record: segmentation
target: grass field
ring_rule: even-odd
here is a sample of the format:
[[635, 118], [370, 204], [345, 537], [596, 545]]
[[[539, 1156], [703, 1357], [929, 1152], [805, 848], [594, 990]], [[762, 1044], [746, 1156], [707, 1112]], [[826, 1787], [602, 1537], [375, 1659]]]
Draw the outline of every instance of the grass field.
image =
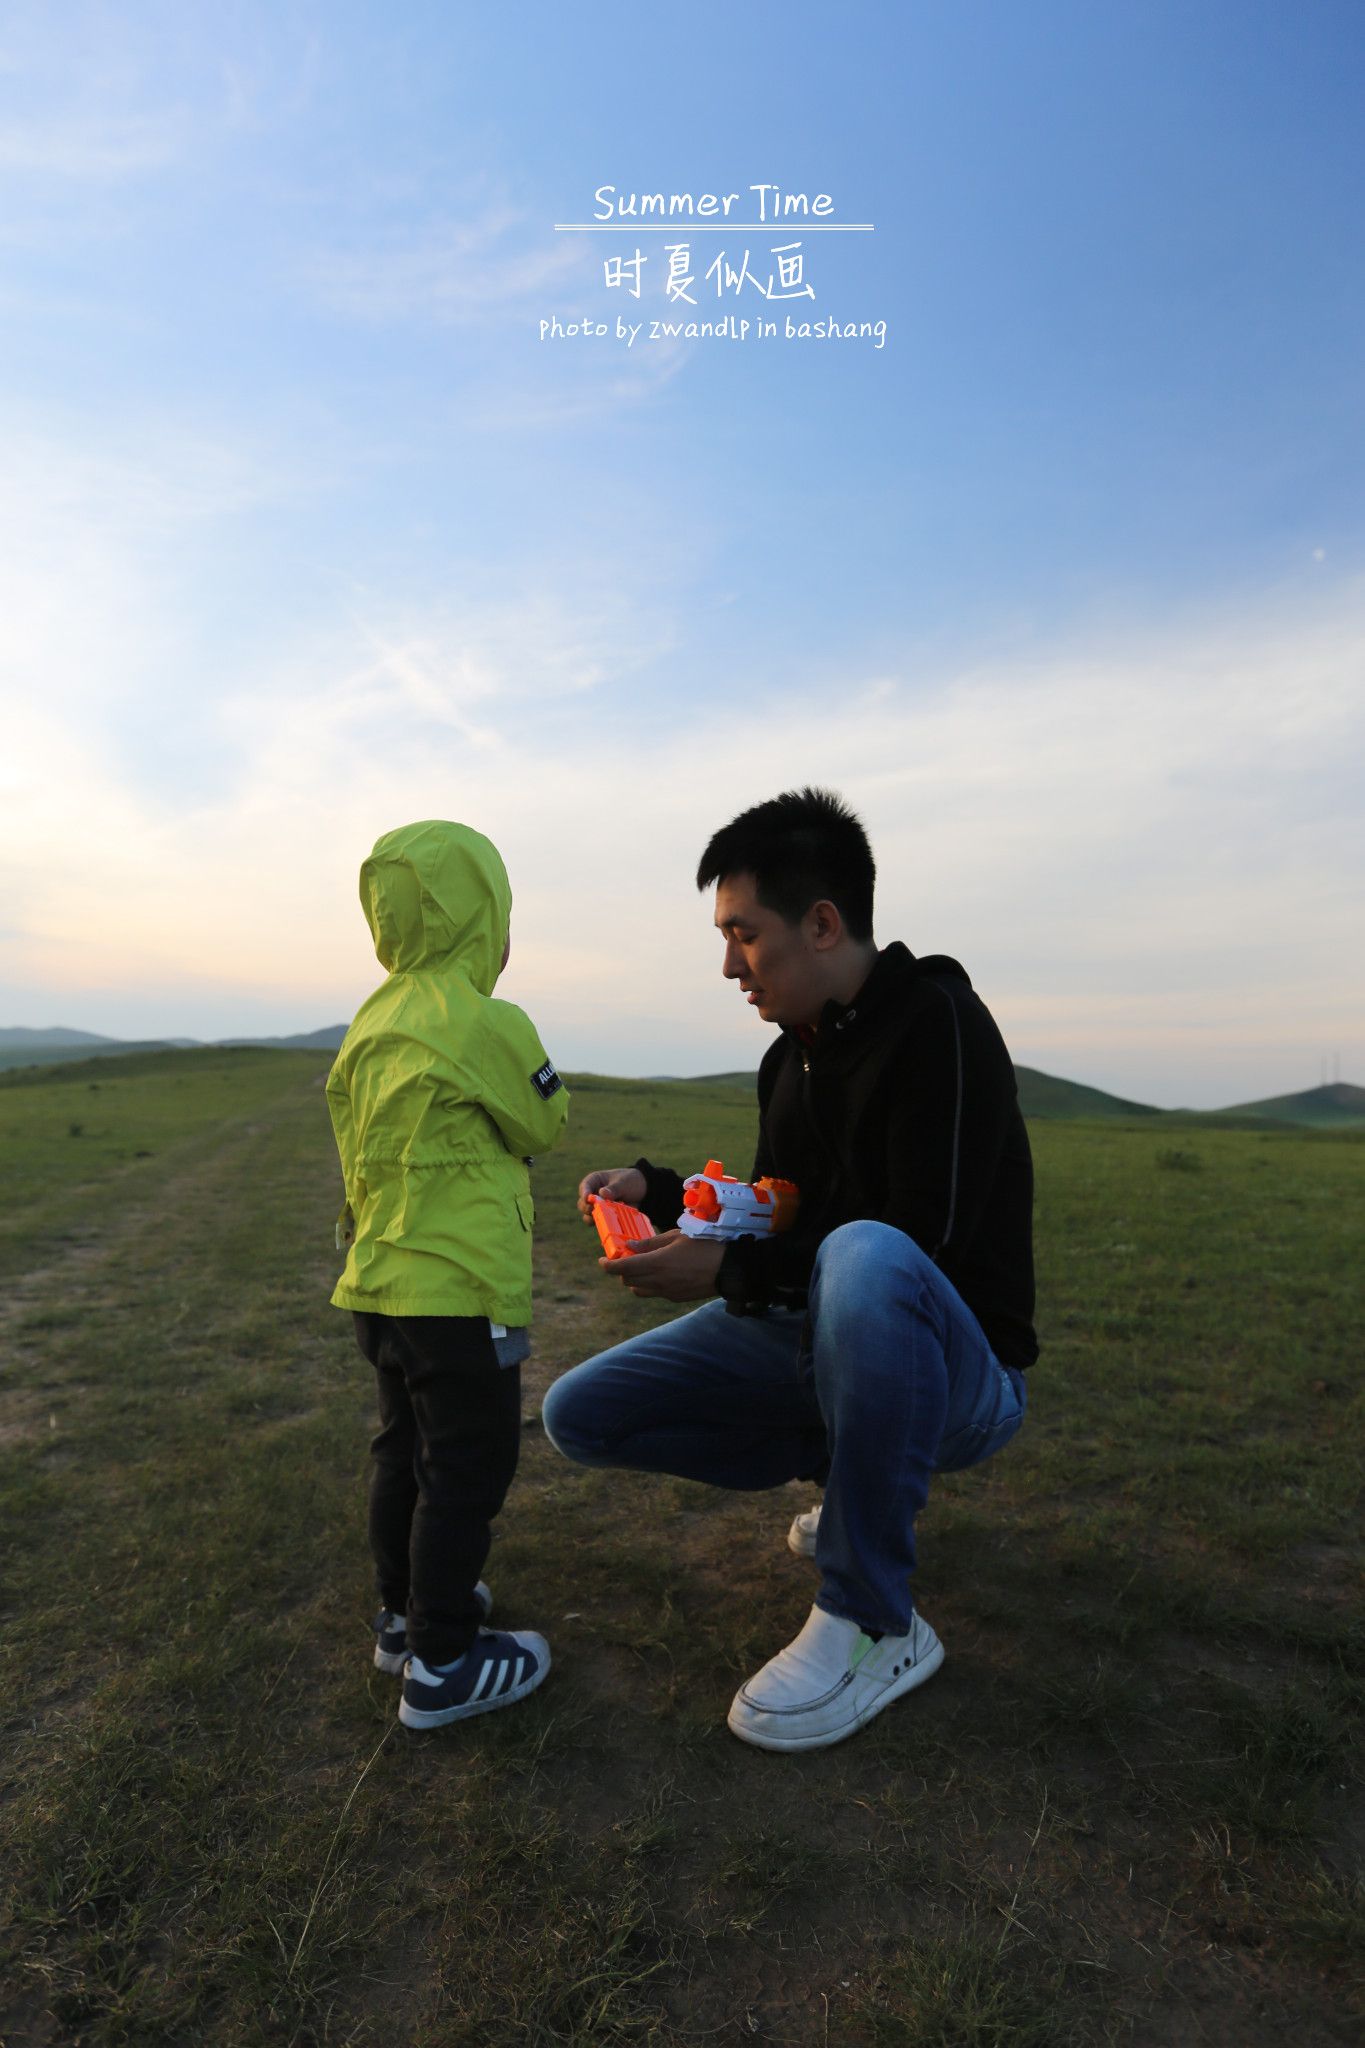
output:
[[317, 1054], [249, 1051], [140, 1056], [5, 1076], [0, 1095], [8, 1199], [0, 1223], [0, 1535], [4, 1564], [0, 1650], [0, 2043], [871, 2044], [871, 2048], [1052, 2048], [1052, 2044], [1355, 2044], [1365, 2028], [1360, 1511], [1363, 1138], [1075, 1123], [1036, 1125], [1041, 1356], [1025, 1431], [994, 1465], [942, 1480], [922, 1524], [920, 1602], [949, 1650], [942, 1675], [835, 1750], [780, 1758], [740, 1746], [723, 1727], [734, 1686], [796, 1631], [815, 1585], [783, 1540], [803, 1491], [731, 1497], [682, 1482], [576, 1471], [551, 1453], [534, 1418], [545, 1383], [604, 1342], [658, 1317], [598, 1277], [595, 1238], [571, 1212], [578, 1174], [646, 1152], [687, 1168], [712, 1154], [747, 1164], [753, 1109], [739, 1088], [582, 1080], [566, 1149], [537, 1167], [537, 1354], [526, 1375], [524, 1460], [489, 1561], [501, 1621], [547, 1632], [556, 1668], [530, 1703], [426, 1738], [398, 1727], [396, 1682], [374, 1673], [361, 1497], [371, 1392], [346, 1319], [328, 1307], [338, 1191]]

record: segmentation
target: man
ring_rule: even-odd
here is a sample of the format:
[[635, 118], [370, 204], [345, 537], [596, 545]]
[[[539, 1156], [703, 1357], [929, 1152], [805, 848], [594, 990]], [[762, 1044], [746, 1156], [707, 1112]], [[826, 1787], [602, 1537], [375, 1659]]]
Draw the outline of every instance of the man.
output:
[[664, 1234], [633, 1248], [627, 1265], [610, 1267], [636, 1295], [706, 1305], [581, 1364], [552, 1386], [543, 1410], [547, 1432], [560, 1451], [580, 1463], [662, 1471], [725, 1486], [763, 1489], [797, 1478], [824, 1483], [823, 1507], [797, 1516], [787, 1540], [820, 1570], [816, 1603], [799, 1635], [738, 1691], [727, 1724], [740, 1739], [778, 1751], [817, 1748], [842, 1739], [939, 1668], [944, 1648], [913, 1605], [914, 1525], [934, 1471], [974, 1465], [1007, 1443], [1023, 1419], [1023, 1370], [1034, 1361], [1031, 1160], [1009, 1053], [958, 962], [873, 943], [874, 860], [861, 824], [834, 794], [806, 788], [757, 805], [712, 837], [697, 872], [699, 890], [716, 883], [715, 922], [725, 942], [723, 973], [779, 1033], [758, 1071], [760, 1126], [754, 1172], [796, 1182], [801, 1208], [789, 1234], [722, 1244], [669, 1229], [683, 1207], [679, 1175], [646, 1161], [585, 1176], [578, 1203], [597, 1192], [643, 1207]]

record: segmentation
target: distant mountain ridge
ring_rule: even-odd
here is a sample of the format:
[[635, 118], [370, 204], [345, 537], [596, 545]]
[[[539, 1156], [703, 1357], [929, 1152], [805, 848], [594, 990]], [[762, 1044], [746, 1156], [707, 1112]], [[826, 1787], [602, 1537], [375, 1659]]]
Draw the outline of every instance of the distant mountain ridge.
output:
[[1253, 1115], [1277, 1121], [1324, 1127], [1345, 1127], [1365, 1123], [1365, 1089], [1342, 1081], [1318, 1086], [1291, 1096], [1278, 1097], [1232, 1107], [1227, 1110], [1209, 1114], [1228, 1117]]
[[1021, 1107], [1026, 1117], [1049, 1118], [1103, 1117], [1142, 1118], [1159, 1117], [1166, 1113], [1152, 1106], [1112, 1095], [1084, 1084], [1074, 1083], [1025, 1066], [1015, 1066]]
[[337, 1050], [345, 1035], [348, 1025], [338, 1024], [307, 1033], [281, 1037], [237, 1037], [207, 1042], [186, 1038], [127, 1041], [65, 1028], [0, 1027], [0, 1070], [27, 1065], [50, 1065], [77, 1058], [92, 1058], [161, 1051], [203, 1049], [210, 1047], [259, 1047], [308, 1050]]
[[87, 1047], [101, 1044], [116, 1045], [123, 1043], [106, 1036], [63, 1027], [30, 1028], [26, 1027], [0, 1028], [0, 1048], [33, 1046], [66, 1045]]
[[1214, 1111], [1164, 1110], [1119, 1098], [1080, 1084], [1071, 1083], [1022, 1066], [1016, 1068], [1021, 1106], [1026, 1116], [1039, 1119], [1090, 1117], [1163, 1120], [1216, 1127], [1220, 1124], [1269, 1127], [1282, 1124], [1298, 1127], [1346, 1129], [1365, 1126], [1365, 1089], [1344, 1082], [1320, 1086], [1291, 1095], [1235, 1105]]
[[[1365, 1088], [1341, 1082], [1315, 1087], [1296, 1094], [1236, 1105], [1218, 1111], [1164, 1110], [1019, 1065], [1015, 1069], [1023, 1115], [1036, 1120], [1110, 1119], [1167, 1121], [1180, 1124], [1339, 1129], [1365, 1128]], [[0, 1069], [135, 1053], [240, 1047], [333, 1051], [339, 1048], [348, 1027], [343, 1022], [306, 1033], [275, 1037], [237, 1037], [211, 1041], [184, 1039], [125, 1041], [63, 1027], [0, 1027]], [[656, 1076], [648, 1078], [667, 1086], [681, 1083], [751, 1089], [757, 1076], [753, 1072], [733, 1071], [692, 1077]]]
[[[1232, 1124], [1347, 1129], [1365, 1125], [1365, 1089], [1341, 1082], [1291, 1095], [1231, 1106], [1217, 1111], [1164, 1110], [1019, 1065], [1015, 1069], [1021, 1107], [1026, 1118], [1038, 1120], [1082, 1119], [1165, 1120], [1182, 1124]], [[755, 1074], [728, 1072], [692, 1077], [696, 1081], [718, 1086], [754, 1086]]]

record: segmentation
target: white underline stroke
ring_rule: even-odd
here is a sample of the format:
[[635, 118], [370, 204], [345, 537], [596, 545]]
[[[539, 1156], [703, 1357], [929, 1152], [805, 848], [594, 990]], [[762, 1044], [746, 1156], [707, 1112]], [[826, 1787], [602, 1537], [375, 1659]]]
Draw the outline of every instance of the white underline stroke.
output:
[[683, 228], [689, 232], [729, 232], [737, 230], [760, 232], [780, 231], [803, 234], [813, 232], [872, 232], [876, 228], [874, 223], [785, 222], [757, 223], [731, 222], [703, 222], [683, 218], [667, 222], [618, 222], [554, 223], [555, 232], [676, 232]]

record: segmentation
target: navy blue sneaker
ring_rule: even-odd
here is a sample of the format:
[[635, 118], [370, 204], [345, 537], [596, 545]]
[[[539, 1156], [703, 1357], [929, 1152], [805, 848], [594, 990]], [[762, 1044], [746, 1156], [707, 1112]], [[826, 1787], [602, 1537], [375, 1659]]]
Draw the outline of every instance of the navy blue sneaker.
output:
[[551, 1667], [547, 1640], [535, 1632], [503, 1632], [481, 1629], [469, 1651], [451, 1665], [432, 1669], [416, 1656], [409, 1657], [399, 1712], [400, 1722], [412, 1729], [429, 1729], [515, 1703], [539, 1686]]
[[[386, 1608], [381, 1611], [373, 1624], [376, 1640], [373, 1662], [377, 1669], [389, 1675], [401, 1675], [408, 1659], [406, 1617]], [[491, 1615], [493, 1600], [489, 1587], [480, 1580], [474, 1590], [485, 1620]]]

